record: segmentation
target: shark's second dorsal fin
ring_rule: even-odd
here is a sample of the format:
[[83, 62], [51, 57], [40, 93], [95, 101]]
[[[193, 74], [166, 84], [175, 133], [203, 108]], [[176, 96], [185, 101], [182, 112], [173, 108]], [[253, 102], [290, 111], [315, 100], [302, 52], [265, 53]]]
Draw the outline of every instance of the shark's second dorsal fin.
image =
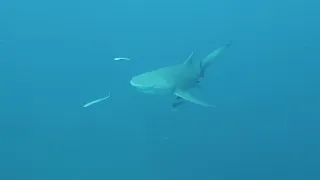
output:
[[193, 52], [189, 55], [188, 59], [182, 64], [192, 64], [193, 58], [193, 56], [194, 52]]

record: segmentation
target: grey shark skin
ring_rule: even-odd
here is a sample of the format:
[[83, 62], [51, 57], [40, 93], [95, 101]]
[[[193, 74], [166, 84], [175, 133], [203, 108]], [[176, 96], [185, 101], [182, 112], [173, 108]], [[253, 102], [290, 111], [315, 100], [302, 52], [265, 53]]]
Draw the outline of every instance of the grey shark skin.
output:
[[148, 72], [143, 73], [135, 76], [130, 80], [130, 84], [134, 87], [140, 91], [144, 93], [160, 95], [174, 95], [187, 101], [203, 106], [210, 107], [215, 107], [192, 96], [188, 91], [194, 88], [199, 87], [199, 83], [200, 79], [204, 77], [204, 73], [216, 58], [220, 54], [231, 45], [231, 41], [230, 43], [224, 45], [213, 51], [197, 64], [193, 60], [193, 52], [189, 57], [184, 63], [165, 67], [161, 68]]

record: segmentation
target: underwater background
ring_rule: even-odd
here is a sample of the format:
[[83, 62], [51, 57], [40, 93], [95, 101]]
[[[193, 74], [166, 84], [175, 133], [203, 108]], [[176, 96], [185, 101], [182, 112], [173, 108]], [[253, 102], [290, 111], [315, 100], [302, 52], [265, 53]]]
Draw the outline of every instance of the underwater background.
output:
[[[320, 96], [320, 56], [319, 52], [320, 44], [320, 0], [271, 0], [265, 1], [243, 0], [117, 0], [57, 0], [53, 1], [35, 0], [2, 0], [0, 4], [0, 86], [0, 180], [125, 180], [129, 179], [150, 180], [236, 180], [285, 180], [320, 180], [320, 112], [319, 108]], [[206, 108], [189, 103], [183, 104], [178, 111], [171, 111], [173, 97], [146, 95], [134, 89], [129, 82], [134, 75], [158, 68], [183, 62], [195, 50], [195, 59], [199, 60], [218, 47], [230, 41], [234, 42], [208, 70], [205, 77], [201, 82], [201, 89], [196, 91], [196, 95], [218, 107]], [[85, 102], [104, 96], [111, 92], [110, 99], [87, 108], [82, 107]], [[113, 57], [130, 57], [132, 61], [113, 61]]]

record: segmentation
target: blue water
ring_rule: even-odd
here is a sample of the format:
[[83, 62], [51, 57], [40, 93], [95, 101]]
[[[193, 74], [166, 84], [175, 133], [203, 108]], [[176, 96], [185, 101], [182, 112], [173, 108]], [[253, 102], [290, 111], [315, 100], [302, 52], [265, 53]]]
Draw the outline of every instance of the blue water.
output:
[[[0, 1], [0, 80], [1, 84], [0, 127], [0, 180], [7, 180], [151, 180], [287, 180], [320, 180], [320, 113], [319, 109], [320, 95], [319, 71], [320, 25], [320, 4], [318, 0], [293, 1], [215, 0], [90, 0], [57, 0], [53, 1], [35, 0]], [[217, 106], [217, 108], [205, 108], [189, 103], [182, 105], [177, 112], [171, 111], [172, 97], [153, 96], [137, 92], [129, 83], [130, 78], [139, 73], [161, 67], [182, 62], [195, 50], [195, 59], [200, 59], [216, 48], [230, 41], [235, 42], [209, 69], [196, 95]], [[112, 97], [108, 100], [87, 108], [81, 108], [85, 102], [107, 95], [110, 90]], [[118, 56], [132, 57], [132, 61], [115, 62], [111, 60]]]

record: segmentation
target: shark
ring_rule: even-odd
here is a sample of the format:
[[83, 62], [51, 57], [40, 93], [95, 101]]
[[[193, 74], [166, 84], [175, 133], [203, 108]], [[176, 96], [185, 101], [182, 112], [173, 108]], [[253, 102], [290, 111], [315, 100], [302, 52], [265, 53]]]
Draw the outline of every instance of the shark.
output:
[[204, 75], [208, 68], [220, 54], [228, 48], [232, 43], [232, 41], [221, 46], [210, 53], [204, 58], [197, 62], [193, 59], [194, 52], [191, 53], [187, 59], [182, 63], [177, 64], [160, 68], [150, 71], [139, 74], [131, 78], [130, 84], [139, 91], [147, 94], [164, 95], [171, 95], [175, 96], [177, 101], [172, 104], [172, 106], [179, 106], [184, 101], [188, 101], [195, 104], [206, 107], [215, 107], [215, 106], [201, 100], [200, 100], [190, 93], [191, 90], [195, 88], [200, 88], [199, 84]]

